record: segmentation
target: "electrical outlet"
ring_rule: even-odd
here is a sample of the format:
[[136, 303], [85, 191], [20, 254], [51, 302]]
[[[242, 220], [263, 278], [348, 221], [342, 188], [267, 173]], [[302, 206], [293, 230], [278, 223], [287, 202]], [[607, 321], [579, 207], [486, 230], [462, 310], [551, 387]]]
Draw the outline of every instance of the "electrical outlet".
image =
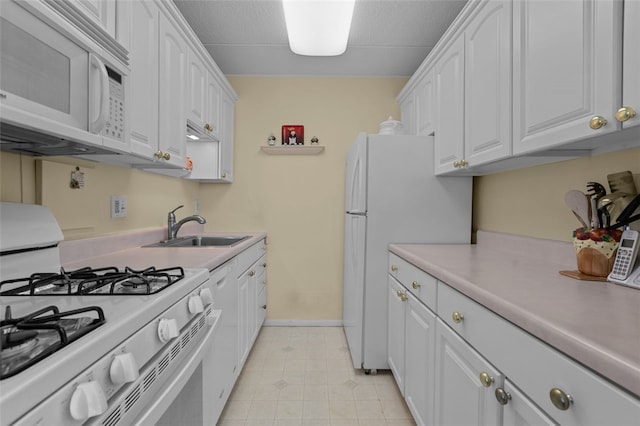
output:
[[200, 212], [200, 201], [199, 199], [195, 199], [194, 208], [194, 214], [199, 214]]
[[111, 214], [111, 218], [121, 218], [127, 216], [127, 197], [123, 195], [112, 195], [111, 198], [111, 206], [110, 210]]

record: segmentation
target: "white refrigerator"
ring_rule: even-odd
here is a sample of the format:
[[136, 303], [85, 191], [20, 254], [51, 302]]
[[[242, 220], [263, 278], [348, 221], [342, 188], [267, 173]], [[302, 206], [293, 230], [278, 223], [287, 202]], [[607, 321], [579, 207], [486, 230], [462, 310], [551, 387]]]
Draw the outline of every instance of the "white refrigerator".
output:
[[387, 282], [388, 244], [393, 243], [469, 243], [471, 231], [472, 177], [434, 177], [433, 137], [376, 135], [361, 133], [349, 149], [346, 167], [346, 202], [344, 264], [343, 323], [354, 367], [367, 370], [388, 369], [387, 356]]

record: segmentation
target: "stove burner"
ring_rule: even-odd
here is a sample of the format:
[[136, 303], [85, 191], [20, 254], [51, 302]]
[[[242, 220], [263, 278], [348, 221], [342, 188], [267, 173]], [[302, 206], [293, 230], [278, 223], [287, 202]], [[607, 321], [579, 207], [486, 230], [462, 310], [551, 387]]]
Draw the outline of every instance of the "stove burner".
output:
[[11, 287], [10, 289], [0, 292], [4, 296], [62, 295], [103, 295], [107, 294], [118, 295], [130, 295], [154, 294], [175, 283], [184, 277], [184, 270], [180, 267], [161, 269], [153, 267], [138, 271], [128, 267], [121, 271], [114, 267], [108, 267], [99, 269], [85, 268], [70, 272], [61, 269], [60, 274], [50, 273], [36, 273], [27, 278], [16, 279], [0, 282], [0, 286]]
[[[0, 343], [0, 380], [13, 376], [38, 362], [54, 352], [83, 336], [106, 322], [102, 309], [98, 307], [89, 307], [60, 313], [57, 307], [51, 306], [40, 310], [21, 318], [12, 318], [10, 305], [6, 307], [5, 320], [0, 321], [1, 338]], [[97, 318], [78, 315], [94, 311]]]
[[2, 355], [7, 355], [12, 356], [14, 353], [19, 354], [28, 349], [32, 349], [37, 342], [37, 332], [29, 330], [25, 331], [20, 330], [13, 326], [6, 326], [1, 328], [0, 335], [0, 347], [2, 350]]

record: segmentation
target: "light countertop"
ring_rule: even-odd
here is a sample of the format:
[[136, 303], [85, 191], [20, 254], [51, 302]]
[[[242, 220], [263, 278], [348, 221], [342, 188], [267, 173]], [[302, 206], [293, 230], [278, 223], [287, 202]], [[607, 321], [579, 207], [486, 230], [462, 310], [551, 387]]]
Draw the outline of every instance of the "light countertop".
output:
[[582, 281], [560, 275], [559, 270], [576, 270], [575, 251], [570, 243], [478, 232], [478, 245], [440, 245], [390, 244], [390, 251], [440, 280], [582, 364], [635, 394], [640, 396], [640, 290], [608, 282]]
[[240, 236], [248, 235], [248, 238], [232, 246], [212, 247], [141, 247], [166, 239], [165, 230], [161, 229], [150, 229], [121, 234], [61, 242], [60, 247], [60, 253], [63, 266], [69, 270], [87, 266], [94, 267], [105, 267], [112, 266], [121, 268], [127, 266], [136, 269], [141, 269], [153, 266], [163, 268], [180, 266], [184, 268], [206, 268], [211, 271], [224, 263], [262, 239], [267, 237], [265, 232], [202, 232], [202, 227], [197, 225], [184, 226], [184, 232], [180, 233], [179, 237], [186, 235], [219, 236]]

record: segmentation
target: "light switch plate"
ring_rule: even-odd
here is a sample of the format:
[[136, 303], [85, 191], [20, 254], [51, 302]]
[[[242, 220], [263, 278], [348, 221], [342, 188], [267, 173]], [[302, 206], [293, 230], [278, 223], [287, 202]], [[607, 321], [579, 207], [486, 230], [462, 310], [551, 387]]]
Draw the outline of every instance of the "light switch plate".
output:
[[111, 209], [110, 207], [111, 214], [111, 218], [121, 218], [127, 216], [127, 197], [123, 195], [111, 195]]

